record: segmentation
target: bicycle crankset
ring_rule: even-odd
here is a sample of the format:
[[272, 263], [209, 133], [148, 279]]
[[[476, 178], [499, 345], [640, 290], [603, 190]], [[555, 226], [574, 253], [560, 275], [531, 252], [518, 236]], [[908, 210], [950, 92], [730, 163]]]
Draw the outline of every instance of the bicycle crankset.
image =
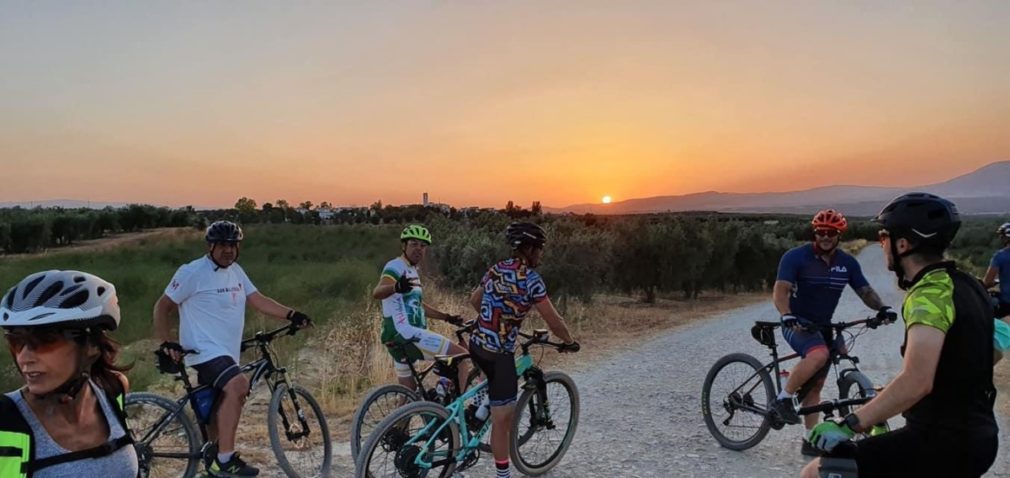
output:
[[428, 470], [424, 470], [414, 462], [421, 452], [421, 448], [415, 444], [398, 449], [393, 462], [400, 477], [405, 478], [422, 478]]

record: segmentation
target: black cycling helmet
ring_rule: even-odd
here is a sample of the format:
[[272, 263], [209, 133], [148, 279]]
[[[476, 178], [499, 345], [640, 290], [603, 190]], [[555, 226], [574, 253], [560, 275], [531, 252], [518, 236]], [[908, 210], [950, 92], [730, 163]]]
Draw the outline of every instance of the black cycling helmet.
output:
[[511, 247], [516, 248], [526, 245], [532, 245], [541, 247], [545, 245], [546, 241], [546, 234], [543, 228], [538, 225], [533, 223], [524, 222], [522, 223], [513, 223], [508, 226], [505, 233], [508, 242]]
[[244, 236], [241, 227], [231, 221], [219, 220], [214, 222], [207, 228], [205, 238], [207, 242], [214, 243], [218, 243], [222, 242], [229, 243], [237, 243], [242, 241]]
[[945, 250], [950, 244], [962, 223], [955, 204], [938, 196], [927, 193], [916, 192], [903, 195], [893, 200], [875, 217], [874, 221], [882, 226], [894, 239], [905, 238], [920, 244], [930, 244]]
[[[894, 260], [892, 267], [898, 280], [899, 288], [908, 289], [912, 284], [905, 276], [904, 268], [900, 259], [913, 253], [923, 246], [935, 248], [941, 254], [950, 244], [959, 229], [961, 222], [956, 206], [951, 202], [933, 194], [916, 192], [906, 194], [892, 200], [874, 219], [887, 233], [891, 237], [890, 252]], [[914, 246], [903, 253], [898, 252], [896, 243], [901, 237], [912, 242]]]

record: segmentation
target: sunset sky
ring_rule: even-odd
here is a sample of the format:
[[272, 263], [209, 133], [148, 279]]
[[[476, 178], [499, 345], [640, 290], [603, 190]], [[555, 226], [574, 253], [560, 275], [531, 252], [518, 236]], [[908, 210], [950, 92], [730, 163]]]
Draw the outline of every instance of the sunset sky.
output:
[[743, 192], [795, 190], [833, 184], [914, 185], [947, 179], [994, 161], [1010, 159], [1010, 2], [844, 1], [835, 2], [401, 1], [333, 2], [0, 2], [0, 202], [64, 198], [178, 205], [231, 206], [240, 195], [258, 200], [346, 204], [417, 203], [425, 190], [435, 202], [501, 207], [509, 198], [524, 206], [537, 199], [551, 206], [693, 192], [712, 190]]

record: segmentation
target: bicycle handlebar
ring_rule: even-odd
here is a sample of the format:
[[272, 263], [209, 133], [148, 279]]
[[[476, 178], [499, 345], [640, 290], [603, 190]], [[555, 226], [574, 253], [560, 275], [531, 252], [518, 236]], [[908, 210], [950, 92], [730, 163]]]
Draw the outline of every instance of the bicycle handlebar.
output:
[[[803, 328], [809, 330], [834, 330], [839, 331], [858, 326], [865, 325], [871, 328], [875, 328], [883, 324], [884, 321], [874, 316], [863, 319], [847, 322], [834, 322], [827, 324], [812, 324], [803, 325]], [[755, 321], [755, 324], [764, 327], [771, 327], [769, 328], [781, 327], [781, 322], [761, 321]]]

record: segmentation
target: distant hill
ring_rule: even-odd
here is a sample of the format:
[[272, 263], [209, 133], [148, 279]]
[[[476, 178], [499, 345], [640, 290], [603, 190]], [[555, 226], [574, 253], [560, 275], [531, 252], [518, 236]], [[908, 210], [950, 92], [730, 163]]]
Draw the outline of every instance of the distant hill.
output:
[[930, 192], [954, 200], [963, 213], [970, 214], [1003, 213], [1010, 211], [1010, 160], [990, 164], [970, 173], [939, 183], [908, 188], [856, 186], [848, 185], [830, 186], [798, 191], [774, 193], [739, 193], [707, 192], [683, 195], [631, 199], [610, 204], [579, 204], [561, 208], [545, 208], [545, 211], [555, 213], [631, 214], [690, 211], [807, 213], [828, 207], [837, 208], [850, 215], [872, 215], [877, 213], [885, 202], [905, 192], [916, 191]]
[[84, 208], [101, 209], [107, 207], [117, 208], [127, 206], [129, 203], [113, 202], [89, 201], [67, 199], [53, 199], [55, 200], [33, 201], [0, 202], [0, 208], [11, 208], [15, 207], [30, 208], [40, 207], [43, 208], [64, 208], [69, 209]]

